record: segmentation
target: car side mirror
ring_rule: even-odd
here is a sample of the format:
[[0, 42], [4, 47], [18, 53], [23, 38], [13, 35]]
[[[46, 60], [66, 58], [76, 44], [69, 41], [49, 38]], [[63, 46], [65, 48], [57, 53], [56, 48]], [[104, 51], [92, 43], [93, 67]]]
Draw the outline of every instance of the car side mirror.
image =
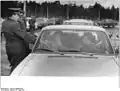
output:
[[110, 39], [113, 35], [114, 34], [108, 34], [109, 36]]
[[119, 55], [119, 48], [115, 48], [115, 54], [118, 55]]

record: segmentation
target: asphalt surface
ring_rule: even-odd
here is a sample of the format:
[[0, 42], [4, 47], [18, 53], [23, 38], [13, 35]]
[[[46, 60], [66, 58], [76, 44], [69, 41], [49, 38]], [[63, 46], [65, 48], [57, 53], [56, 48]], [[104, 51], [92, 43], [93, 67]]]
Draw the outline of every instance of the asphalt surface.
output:
[[[1, 39], [1, 76], [9, 76], [10, 69], [9, 64], [9, 60], [8, 62], [5, 48], [5, 40], [3, 36]], [[116, 28], [106, 29], [108, 33], [119, 34], [119, 30], [118, 25]], [[120, 45], [120, 41], [118, 39], [117, 41], [117, 45]], [[114, 42], [115, 42], [115, 41], [114, 40]]]
[[3, 37], [1, 40], [1, 76], [9, 76], [10, 68], [10, 67], [9, 64], [10, 66], [8, 59], [7, 61], [7, 57], [5, 47], [5, 41]]

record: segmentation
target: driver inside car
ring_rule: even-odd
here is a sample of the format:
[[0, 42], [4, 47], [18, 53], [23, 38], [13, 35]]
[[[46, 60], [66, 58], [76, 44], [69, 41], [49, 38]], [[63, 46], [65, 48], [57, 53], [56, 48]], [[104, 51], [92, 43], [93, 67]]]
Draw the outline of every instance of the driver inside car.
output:
[[41, 40], [41, 45], [42, 43], [41, 47], [43, 48], [47, 48], [53, 50], [57, 51], [55, 50], [61, 50], [62, 49], [63, 50], [67, 48], [65, 47], [64, 47], [61, 41], [61, 37], [62, 33], [61, 31], [55, 31], [53, 32], [49, 32], [45, 34], [44, 34], [43, 38], [45, 38]]
[[[98, 41], [94, 38], [96, 37], [94, 36], [90, 33], [89, 32], [85, 32], [83, 36], [81, 37], [82, 45], [80, 49], [81, 51], [85, 52], [94, 53], [99, 52], [97, 53], [102, 52], [104, 52], [104, 50], [101, 50], [99, 47], [100, 45], [96, 45]], [[101, 42], [99, 43], [101, 44]]]

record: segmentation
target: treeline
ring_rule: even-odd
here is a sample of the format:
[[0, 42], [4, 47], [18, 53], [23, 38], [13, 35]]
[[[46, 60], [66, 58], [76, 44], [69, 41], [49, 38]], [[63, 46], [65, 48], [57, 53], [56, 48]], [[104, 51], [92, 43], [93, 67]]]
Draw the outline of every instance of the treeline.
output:
[[[61, 16], [65, 18], [69, 17], [70, 18], [88, 18], [95, 19], [99, 18], [101, 19], [108, 18], [116, 20], [119, 20], [119, 8], [115, 8], [114, 5], [110, 8], [111, 7], [106, 8], [104, 7], [100, 4], [96, 2], [93, 6], [89, 6], [88, 8], [85, 8], [82, 4], [78, 6], [74, 3], [74, 4], [69, 3], [69, 4], [62, 5], [60, 2], [60, 1], [49, 2], [37, 3], [34, 1], [28, 1], [30, 2], [26, 2], [26, 16], [30, 16], [32, 15], [38, 17], [61, 17]], [[23, 2], [13, 1], [1, 1], [1, 16], [4, 17], [6, 16], [8, 12], [7, 13], [7, 8], [18, 7], [23, 9]]]

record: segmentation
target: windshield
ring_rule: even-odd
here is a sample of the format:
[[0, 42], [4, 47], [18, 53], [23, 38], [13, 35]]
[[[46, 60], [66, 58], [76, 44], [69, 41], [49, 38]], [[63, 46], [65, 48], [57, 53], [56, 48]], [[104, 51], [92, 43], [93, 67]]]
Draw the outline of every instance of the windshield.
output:
[[109, 54], [113, 54], [113, 50], [107, 36], [104, 32], [100, 31], [96, 31], [88, 30], [90, 31], [84, 30], [86, 31], [82, 30], [46, 30], [42, 32], [41, 35], [36, 44], [35, 50], [47, 49], [52, 50], [56, 50], [60, 52], [72, 52], [70, 53], [77, 52], [93, 53], [98, 54], [96, 53]]

